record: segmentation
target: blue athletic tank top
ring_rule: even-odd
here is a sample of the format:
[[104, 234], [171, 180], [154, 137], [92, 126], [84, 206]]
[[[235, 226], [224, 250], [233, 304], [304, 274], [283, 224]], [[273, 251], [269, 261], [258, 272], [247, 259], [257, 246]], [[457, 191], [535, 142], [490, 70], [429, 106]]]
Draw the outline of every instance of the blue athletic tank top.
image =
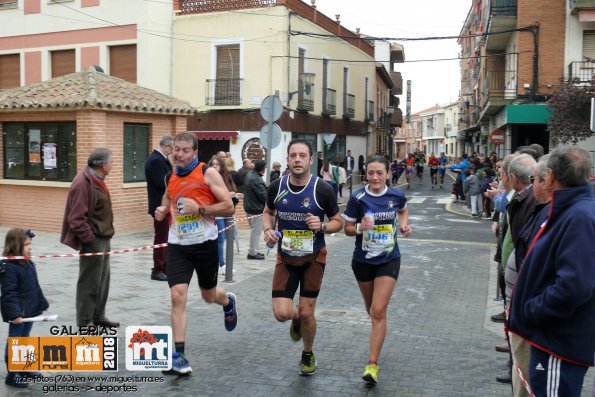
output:
[[397, 212], [405, 208], [407, 199], [402, 191], [388, 186], [382, 193], [369, 192], [367, 186], [353, 193], [348, 202], [344, 215], [345, 219], [359, 224], [368, 210], [373, 212], [375, 229], [371, 231], [366, 231], [356, 236], [354, 255], [355, 261], [376, 265], [381, 265], [401, 256], [397, 242], [397, 234], [399, 230]]
[[[312, 174], [305, 187], [298, 191], [292, 191], [289, 185], [289, 175], [282, 176], [279, 186], [279, 190], [275, 199], [275, 206], [277, 211], [278, 223], [278, 230], [283, 234], [282, 239], [278, 245], [278, 252], [283, 255], [292, 256], [304, 256], [310, 254], [308, 249], [302, 251], [297, 247], [298, 243], [313, 244], [311, 253], [317, 253], [325, 246], [324, 233], [319, 231], [313, 232], [313, 236], [309, 235], [309, 230], [305, 222], [305, 218], [308, 213], [319, 217], [322, 223], [324, 219], [325, 213], [317, 201], [315, 192], [317, 183], [327, 183]], [[313, 237], [313, 242], [309, 242], [311, 237]]]

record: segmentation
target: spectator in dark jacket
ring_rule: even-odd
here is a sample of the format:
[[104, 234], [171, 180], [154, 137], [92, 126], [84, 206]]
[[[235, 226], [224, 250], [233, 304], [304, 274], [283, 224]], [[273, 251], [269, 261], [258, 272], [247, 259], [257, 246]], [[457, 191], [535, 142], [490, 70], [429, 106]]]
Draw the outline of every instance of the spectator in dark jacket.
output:
[[595, 201], [588, 183], [590, 170], [592, 166], [589, 153], [583, 149], [575, 146], [562, 146], [551, 153], [547, 163], [544, 188], [552, 192], [552, 200], [535, 218], [531, 226], [533, 231], [528, 248], [521, 267], [512, 299], [508, 330], [530, 343], [529, 379], [535, 397], [551, 395], [547, 389], [554, 384], [556, 396], [579, 397], [588, 367], [594, 365], [595, 347], [595, 266], [595, 245], [592, 240], [595, 235]]
[[[149, 156], [145, 164], [145, 174], [147, 186], [148, 200], [148, 213], [154, 218], [155, 209], [160, 205], [166, 189], [166, 176], [172, 172], [172, 165], [168, 158], [173, 151], [173, 145], [174, 141], [173, 137], [169, 135], [165, 135], [160, 139], [159, 148], [154, 150]], [[151, 276], [151, 280], [167, 281], [167, 276], [165, 275], [166, 263], [166, 247], [153, 249], [153, 266]], [[166, 218], [161, 221], [154, 220], [154, 245], [167, 243], [169, 230], [169, 222], [170, 214], [167, 214]]]
[[[38, 316], [50, 306], [44, 295], [39, 284], [34, 262], [27, 259], [14, 259], [0, 262], [1, 269], [1, 296], [0, 305], [3, 321], [9, 322], [8, 336], [17, 337], [29, 337], [33, 322], [23, 322], [24, 318]], [[31, 256], [31, 244], [33, 233], [20, 228], [13, 228], [7, 232], [2, 256]], [[26, 379], [18, 372], [9, 371], [4, 381], [8, 385], [21, 388], [27, 386]], [[5, 352], [5, 362], [8, 362], [8, 343]]]
[[263, 217], [258, 215], [262, 215], [267, 196], [267, 188], [263, 180], [263, 176], [266, 168], [266, 162], [263, 160], [257, 160], [254, 164], [254, 169], [247, 176], [245, 181], [244, 198], [243, 203], [246, 214], [252, 217], [248, 219], [251, 230], [250, 237], [250, 245], [247, 257], [249, 259], [256, 259], [260, 260], [264, 259], [264, 255], [258, 252], [258, 248], [261, 238]]
[[239, 179], [238, 180], [234, 180], [234, 182], [238, 191], [239, 192], [243, 193], [244, 191], [245, 181], [246, 177], [250, 171], [254, 168], [254, 165], [251, 159], [247, 158], [243, 160], [243, 164], [241, 168], [237, 171]]

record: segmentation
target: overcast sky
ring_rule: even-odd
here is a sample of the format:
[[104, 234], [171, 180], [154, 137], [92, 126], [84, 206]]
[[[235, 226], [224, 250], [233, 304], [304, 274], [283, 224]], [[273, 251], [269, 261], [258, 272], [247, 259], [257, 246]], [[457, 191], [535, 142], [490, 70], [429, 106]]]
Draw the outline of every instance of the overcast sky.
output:
[[[421, 1], [403, 0], [315, 0], [318, 10], [333, 19], [339, 13], [342, 25], [353, 31], [359, 27], [362, 34], [385, 37], [405, 37], [403, 38], [458, 35], [471, 5], [471, 0], [427, 0]], [[431, 107], [438, 103], [442, 105], [458, 100], [460, 84], [459, 61], [415, 62], [406, 62], [425, 59], [456, 58], [461, 50], [455, 38], [450, 40], [414, 41], [397, 41], [404, 45], [406, 63], [397, 65], [395, 69], [401, 72], [403, 77], [403, 94], [406, 89], [406, 80], [412, 80], [412, 113]], [[400, 108], [405, 112], [405, 94], [402, 95]]]

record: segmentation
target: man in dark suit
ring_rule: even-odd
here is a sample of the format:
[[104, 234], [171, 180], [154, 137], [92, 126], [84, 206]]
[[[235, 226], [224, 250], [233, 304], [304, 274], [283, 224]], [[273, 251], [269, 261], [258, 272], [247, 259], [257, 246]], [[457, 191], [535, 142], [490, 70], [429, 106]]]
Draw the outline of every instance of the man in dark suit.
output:
[[[155, 209], [160, 206], [165, 192], [166, 186], [165, 177], [172, 172], [172, 165], [168, 158], [173, 150], [173, 137], [167, 134], [161, 138], [159, 143], [160, 147], [152, 152], [149, 156], [145, 164], [145, 174], [147, 183], [148, 201], [148, 213], [154, 218]], [[167, 281], [167, 277], [165, 273], [166, 263], [166, 247], [161, 248], [157, 248], [153, 250], [153, 261], [154, 263], [151, 276], [151, 280], [163, 281]], [[169, 225], [169, 214], [161, 221], [154, 220], [154, 245], [158, 244], [167, 243], [168, 239]]]
[[352, 187], [352, 175], [354, 168], [354, 159], [352, 155], [351, 154], [351, 150], [347, 150], [347, 154], [344, 158], [343, 160], [344, 166], [348, 180], [348, 186]]

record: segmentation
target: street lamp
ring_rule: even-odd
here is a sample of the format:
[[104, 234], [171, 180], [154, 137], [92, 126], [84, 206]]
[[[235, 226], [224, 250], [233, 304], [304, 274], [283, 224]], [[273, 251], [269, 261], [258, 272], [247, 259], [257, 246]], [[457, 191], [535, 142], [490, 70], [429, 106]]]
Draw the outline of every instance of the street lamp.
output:
[[299, 88], [297, 91], [291, 92], [288, 93], [288, 101], [292, 101], [291, 100], [294, 94], [301, 92], [300, 91], [301, 88], [305, 94], [309, 96], [311, 92], [314, 83], [315, 73], [305, 72], [307, 73], [303, 73], [300, 77], [300, 83]]

